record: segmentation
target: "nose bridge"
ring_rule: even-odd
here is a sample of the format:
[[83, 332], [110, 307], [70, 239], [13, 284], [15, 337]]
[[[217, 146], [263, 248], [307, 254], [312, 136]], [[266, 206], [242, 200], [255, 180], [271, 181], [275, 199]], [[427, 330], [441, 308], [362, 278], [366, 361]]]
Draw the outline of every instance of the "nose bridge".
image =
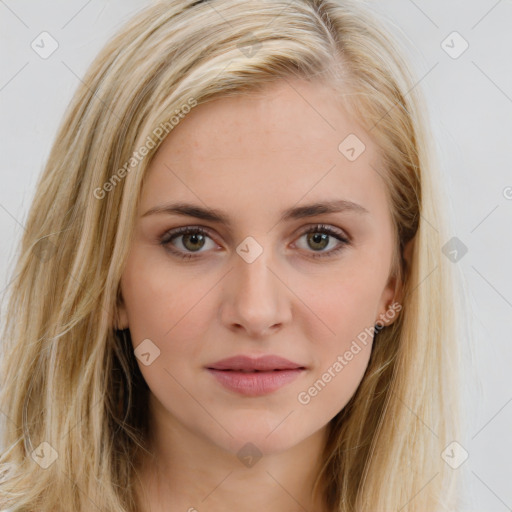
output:
[[288, 317], [285, 293], [285, 287], [275, 275], [276, 269], [275, 259], [270, 248], [264, 247], [251, 237], [247, 238], [237, 248], [237, 253], [234, 257], [234, 269], [229, 274], [230, 283], [228, 296], [224, 298], [224, 321], [229, 323], [244, 327], [249, 332], [253, 334], [263, 332], [275, 325], [285, 322]]
[[257, 242], [251, 241], [241, 243], [237, 249], [238, 257], [235, 264], [235, 274], [234, 278], [238, 281], [237, 292], [239, 302], [244, 300], [250, 302], [259, 297], [262, 305], [263, 302], [267, 303], [276, 299], [276, 279], [271, 270], [274, 260], [269, 247], [264, 248]]

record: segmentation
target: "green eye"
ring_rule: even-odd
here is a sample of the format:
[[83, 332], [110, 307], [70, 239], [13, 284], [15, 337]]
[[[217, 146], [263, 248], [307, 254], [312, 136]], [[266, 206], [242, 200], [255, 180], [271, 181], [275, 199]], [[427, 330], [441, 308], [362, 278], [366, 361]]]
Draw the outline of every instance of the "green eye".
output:
[[[307, 235], [306, 242], [309, 248], [313, 249], [313, 257], [329, 257], [337, 253], [350, 243], [348, 239], [342, 234], [342, 232], [325, 225], [317, 225], [310, 228], [301, 235], [301, 237]], [[332, 249], [326, 252], [324, 249], [329, 246], [331, 239], [337, 240], [338, 244]]]
[[[201, 227], [195, 226], [185, 226], [169, 231], [161, 238], [160, 243], [166, 250], [184, 259], [189, 259], [197, 257], [208, 249], [208, 239], [213, 243], [212, 248], [216, 247], [208, 231]], [[306, 242], [307, 246], [304, 250], [308, 251], [313, 258], [324, 257], [329, 257], [336, 254], [346, 246], [350, 244], [348, 237], [344, 236], [342, 231], [329, 226], [321, 225], [316, 225], [301, 234], [299, 238], [306, 236]], [[333, 239], [338, 242], [333, 249], [326, 251]], [[181, 248], [176, 247], [175, 240], [180, 240]]]

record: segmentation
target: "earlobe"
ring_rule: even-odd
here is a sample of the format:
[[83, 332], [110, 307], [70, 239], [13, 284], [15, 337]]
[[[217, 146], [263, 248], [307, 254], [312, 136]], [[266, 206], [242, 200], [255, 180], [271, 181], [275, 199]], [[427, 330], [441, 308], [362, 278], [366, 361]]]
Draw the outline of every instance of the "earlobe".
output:
[[123, 298], [119, 291], [115, 315], [116, 320], [115, 321], [114, 328], [117, 330], [123, 330], [129, 327], [128, 317], [126, 309]]
[[383, 327], [390, 325], [396, 320], [399, 312], [402, 308], [402, 304], [404, 288], [404, 281], [403, 283], [404, 273], [410, 268], [411, 264], [414, 247], [414, 239], [411, 239], [404, 247], [402, 254], [402, 260], [399, 264], [403, 264], [403, 271], [400, 276], [392, 276], [387, 285], [383, 298], [384, 306], [375, 322], [375, 326], [379, 325]]
[[380, 328], [385, 327], [391, 324], [395, 320], [396, 314], [395, 309], [395, 305], [399, 303], [396, 300], [396, 292], [392, 299], [387, 301], [385, 305], [380, 312], [379, 316], [375, 321], [375, 327], [379, 326]]
[[414, 248], [415, 237], [405, 244], [403, 249], [400, 263], [402, 266], [400, 274], [400, 278], [396, 281], [395, 290], [392, 303], [390, 305], [396, 308], [396, 304], [400, 304], [400, 310], [404, 297], [404, 289], [406, 276], [407, 276], [411, 267]]
[[405, 268], [406, 270], [410, 268], [411, 267], [412, 257], [413, 256], [415, 237], [405, 244], [402, 254], [403, 259], [405, 263]]
[[388, 317], [387, 313], [396, 296], [397, 290], [398, 280], [397, 276], [389, 276], [389, 278], [381, 297], [381, 303], [379, 307], [379, 314], [374, 323], [376, 327], [382, 328], [389, 324]]
[[386, 327], [392, 324], [397, 319], [399, 311], [402, 309], [402, 304], [394, 299], [388, 306], [386, 310], [378, 318], [375, 323], [375, 327], [381, 328]]

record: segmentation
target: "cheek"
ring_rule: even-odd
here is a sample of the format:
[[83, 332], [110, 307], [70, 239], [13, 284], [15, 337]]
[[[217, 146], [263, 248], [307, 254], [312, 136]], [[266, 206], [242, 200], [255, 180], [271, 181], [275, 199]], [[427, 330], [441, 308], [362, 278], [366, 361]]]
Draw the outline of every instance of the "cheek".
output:
[[[200, 342], [206, 338], [215, 320], [215, 309], [212, 305], [212, 300], [215, 295], [215, 287], [219, 277], [212, 273], [210, 279], [204, 271], [195, 273], [177, 271], [175, 265], [171, 266], [166, 262], [149, 262], [142, 253], [128, 260], [122, 282], [122, 287], [134, 351], [139, 346], [149, 347], [149, 351], [152, 355], [149, 365], [145, 365], [143, 358], [136, 360], [145, 381], [158, 401], [167, 410], [178, 416], [182, 415], [194, 417], [197, 422], [204, 421], [204, 412], [190, 397], [189, 390], [193, 388], [199, 370], [204, 362], [204, 345]], [[148, 338], [152, 343], [145, 342]], [[212, 423], [212, 429], [217, 427]]]
[[300, 296], [307, 297], [306, 305], [316, 314], [307, 316], [312, 320], [302, 326], [308, 337], [315, 342], [316, 361], [315, 368], [306, 386], [300, 390], [297, 400], [307, 417], [322, 417], [327, 421], [339, 412], [345, 406], [356, 391], [364, 375], [371, 355], [374, 325], [385, 279], [384, 268], [378, 269], [379, 263], [374, 261], [372, 266], [367, 258], [359, 258], [357, 261], [327, 278], [316, 280], [316, 286], [312, 287], [310, 281], [304, 281]]
[[[321, 420], [327, 422], [343, 409], [357, 390], [365, 373], [371, 355], [375, 314], [380, 292], [374, 281], [367, 276], [353, 273], [348, 277], [327, 281], [320, 291], [308, 295], [308, 305], [323, 322], [311, 321], [309, 336], [315, 342], [316, 363], [310, 377], [298, 393], [296, 398], [305, 421], [311, 422]], [[325, 327], [320, 331], [317, 326], [321, 324]]]
[[373, 326], [377, 316], [378, 305], [383, 289], [383, 276], [377, 276], [374, 270], [362, 263], [357, 268], [353, 266], [325, 276], [321, 279], [316, 279], [314, 287], [310, 280], [302, 279], [300, 288], [294, 288], [298, 295], [303, 298], [305, 305], [315, 314], [307, 316], [316, 320], [302, 327], [309, 331], [310, 339], [321, 341], [324, 346], [332, 350], [342, 348], [343, 344], [356, 336], [366, 328]]
[[132, 339], [135, 345], [146, 338], [154, 339], [158, 345], [166, 346], [168, 339], [176, 339], [186, 332], [186, 337], [192, 337], [205, 319], [204, 310], [202, 315], [198, 306], [213, 285], [204, 275], [193, 276], [189, 272], [185, 273], [177, 271], [175, 267], [164, 263], [150, 262], [141, 255], [134, 254], [132, 258], [128, 261], [121, 281], [122, 291], [128, 317]]
[[141, 358], [136, 360], [146, 383], [157, 398], [169, 410], [173, 410], [177, 404], [191, 413], [196, 412], [186, 391], [194, 378], [194, 373], [200, 365], [203, 347], [198, 342], [205, 337], [214, 320], [211, 315], [212, 309], [210, 292], [216, 281], [211, 280], [199, 273], [195, 277], [188, 273], [176, 271], [176, 267], [163, 263], [150, 262], [141, 254], [134, 254], [127, 263], [121, 282], [123, 296], [128, 317], [133, 347], [144, 346], [151, 355], [150, 363], [146, 365]]
[[344, 408], [356, 392], [362, 380], [367, 367], [371, 352], [371, 341], [365, 344], [361, 343], [353, 344], [349, 343], [342, 349], [330, 355], [323, 366], [299, 392], [296, 398], [299, 405], [299, 414], [303, 417], [305, 422], [326, 424]]

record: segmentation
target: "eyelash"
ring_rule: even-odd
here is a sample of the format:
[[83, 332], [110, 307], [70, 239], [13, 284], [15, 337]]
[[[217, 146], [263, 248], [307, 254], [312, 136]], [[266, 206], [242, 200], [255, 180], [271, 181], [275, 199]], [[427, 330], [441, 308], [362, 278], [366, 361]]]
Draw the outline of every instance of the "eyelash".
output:
[[[203, 228], [198, 226], [186, 226], [166, 232], [161, 238], [159, 243], [168, 251], [183, 259], [189, 260], [193, 258], [199, 257], [200, 253], [186, 253], [172, 248], [170, 242], [175, 238], [188, 234], [200, 234], [211, 238], [209, 232]], [[318, 224], [309, 228], [300, 234], [299, 239], [305, 235], [315, 233], [321, 233], [326, 234], [338, 240], [341, 244], [337, 247], [327, 252], [313, 252], [311, 255], [312, 258], [324, 258], [333, 256], [350, 244], [350, 240], [342, 235], [342, 232], [328, 226], [322, 224]]]

